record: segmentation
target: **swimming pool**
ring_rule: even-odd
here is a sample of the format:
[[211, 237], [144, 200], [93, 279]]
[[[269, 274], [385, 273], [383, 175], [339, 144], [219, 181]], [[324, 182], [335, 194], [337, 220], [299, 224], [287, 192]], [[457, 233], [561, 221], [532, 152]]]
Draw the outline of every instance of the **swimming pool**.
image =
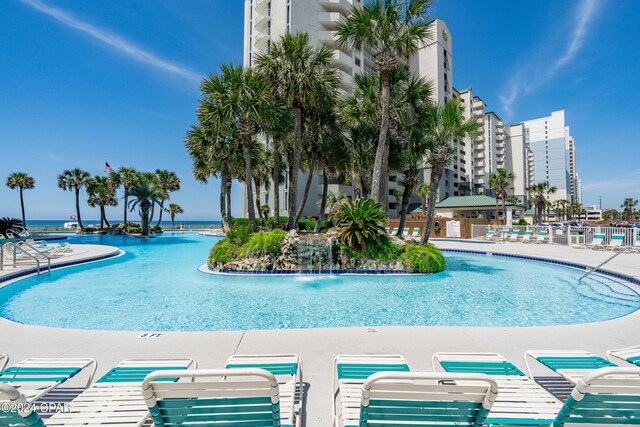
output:
[[22, 323], [69, 328], [156, 331], [188, 331], [403, 325], [495, 326], [525, 326], [571, 324], [606, 320], [626, 315], [640, 308], [640, 296], [629, 287], [604, 277], [592, 276], [578, 286], [578, 279], [584, 272], [563, 267], [523, 260], [458, 253], [445, 253], [449, 269], [441, 274], [408, 276], [257, 276], [244, 277], [211, 275], [198, 272], [216, 238], [189, 233], [167, 233], [154, 239], [139, 239], [123, 236], [72, 236], [70, 243], [100, 243], [121, 247], [127, 254], [118, 258], [54, 271], [49, 275], [28, 278], [0, 289], [0, 316]]

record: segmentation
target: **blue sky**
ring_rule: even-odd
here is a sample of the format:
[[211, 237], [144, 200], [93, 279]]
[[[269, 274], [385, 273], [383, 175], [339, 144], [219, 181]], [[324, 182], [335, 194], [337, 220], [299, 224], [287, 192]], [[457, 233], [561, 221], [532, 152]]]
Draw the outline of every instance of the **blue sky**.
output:
[[[2, 180], [12, 171], [26, 171], [36, 178], [36, 188], [24, 195], [29, 219], [65, 218], [74, 210], [72, 194], [56, 188], [56, 175], [64, 169], [78, 167], [100, 175], [106, 160], [113, 167], [132, 166], [144, 171], [165, 168], [176, 171], [182, 180], [182, 190], [171, 197], [185, 209], [182, 219], [217, 219], [218, 184], [201, 185], [192, 178], [189, 159], [183, 147], [184, 130], [194, 121], [199, 79], [225, 62], [242, 62], [243, 1], [239, 0], [142, 1], [122, 0], [99, 1], [3, 0], [0, 15], [0, 173]], [[447, 21], [453, 39], [453, 83], [460, 89], [468, 86], [508, 123], [535, 118], [563, 108], [578, 148], [578, 169], [583, 180], [584, 204], [596, 203], [601, 195], [605, 207], [619, 205], [624, 197], [640, 197], [639, 184], [640, 49], [639, 2], [632, 0], [593, 0], [503, 1], [439, 0], [432, 14]], [[19, 216], [18, 195], [2, 185], [0, 189], [0, 216]], [[98, 211], [82, 205], [84, 218], [98, 218]], [[108, 217], [121, 218], [122, 207], [108, 210]], [[239, 207], [240, 191], [236, 185], [234, 204]]]

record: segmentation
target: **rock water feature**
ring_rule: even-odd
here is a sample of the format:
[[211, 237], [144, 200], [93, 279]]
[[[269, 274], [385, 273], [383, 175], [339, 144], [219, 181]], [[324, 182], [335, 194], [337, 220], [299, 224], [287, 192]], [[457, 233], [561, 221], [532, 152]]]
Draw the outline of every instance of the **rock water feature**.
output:
[[211, 269], [226, 273], [240, 272], [253, 273], [261, 272], [278, 274], [297, 273], [314, 274], [363, 273], [388, 272], [404, 272], [405, 269], [401, 261], [393, 261], [385, 262], [372, 260], [362, 257], [354, 258], [342, 251], [335, 228], [325, 233], [300, 233], [294, 230], [287, 233], [283, 240], [280, 253], [276, 255], [250, 256], [238, 261], [229, 262], [222, 265], [218, 264], [210, 265]]

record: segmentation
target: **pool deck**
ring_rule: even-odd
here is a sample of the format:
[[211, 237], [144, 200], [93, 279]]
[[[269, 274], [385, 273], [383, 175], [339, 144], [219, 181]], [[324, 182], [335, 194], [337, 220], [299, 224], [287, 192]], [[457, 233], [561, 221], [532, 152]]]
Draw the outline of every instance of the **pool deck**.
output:
[[[141, 337], [141, 332], [82, 330], [52, 328], [19, 324], [0, 318], [0, 353], [9, 353], [11, 363], [29, 357], [95, 357], [98, 362], [98, 376], [104, 373], [112, 366], [126, 358], [173, 357], [193, 357], [202, 368], [223, 368], [226, 358], [235, 353], [298, 353], [304, 362], [304, 380], [308, 385], [304, 425], [311, 427], [328, 427], [332, 424], [331, 405], [332, 360], [337, 354], [390, 353], [405, 355], [413, 371], [432, 371], [431, 355], [439, 351], [499, 352], [524, 370], [523, 352], [530, 349], [583, 349], [604, 356], [606, 350], [640, 344], [640, 310], [630, 315], [609, 321], [577, 325], [540, 327], [380, 327], [374, 325], [370, 327], [313, 329], [227, 331], [211, 332], [165, 332], [156, 337]], [[527, 245], [519, 243], [489, 244], [437, 241], [437, 245], [445, 249], [458, 249], [508, 253], [547, 258], [579, 263], [593, 267], [611, 256], [613, 252], [583, 250], [551, 245]], [[640, 279], [640, 254], [622, 254], [606, 266], [608, 270]], [[533, 373], [549, 375], [550, 371], [539, 370]]]

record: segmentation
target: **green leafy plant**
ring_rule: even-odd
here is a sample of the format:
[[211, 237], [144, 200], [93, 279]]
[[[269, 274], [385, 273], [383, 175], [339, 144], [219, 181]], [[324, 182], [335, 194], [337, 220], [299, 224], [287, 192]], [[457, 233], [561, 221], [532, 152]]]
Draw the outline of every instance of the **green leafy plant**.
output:
[[210, 263], [214, 263], [223, 264], [229, 262], [234, 261], [238, 259], [240, 255], [239, 247], [233, 243], [233, 241], [228, 238], [224, 238], [217, 242], [213, 247], [210, 252], [209, 259]]
[[380, 261], [392, 261], [401, 259], [402, 254], [405, 246], [394, 243], [388, 238], [384, 237], [379, 240], [377, 244], [367, 245], [365, 248], [364, 255], [368, 258]]
[[299, 230], [304, 231], [310, 231], [314, 230], [317, 221], [311, 218], [302, 218], [298, 220], [298, 226]]
[[331, 214], [331, 219], [339, 228], [338, 236], [341, 242], [362, 253], [367, 245], [376, 245], [381, 238], [386, 238], [385, 233], [384, 226], [387, 215], [380, 204], [371, 199], [359, 199], [355, 201], [347, 200], [340, 204], [339, 208]]
[[228, 232], [226, 237], [238, 248], [248, 242], [252, 233], [252, 228], [248, 222], [243, 225], [236, 225]]
[[269, 232], [260, 231], [251, 235], [247, 243], [246, 243], [241, 247], [240, 252], [242, 256], [253, 255], [257, 256], [268, 255], [275, 255], [279, 253], [281, 248], [283, 239], [286, 235], [285, 231], [277, 229]]
[[527, 221], [525, 219], [521, 219], [514, 225], [524, 226], [529, 225]]
[[444, 257], [437, 247], [432, 244], [426, 244], [421, 246], [414, 244], [405, 245], [402, 257], [405, 268], [408, 271], [416, 273], [435, 273], [443, 271], [446, 269], [446, 262]]

